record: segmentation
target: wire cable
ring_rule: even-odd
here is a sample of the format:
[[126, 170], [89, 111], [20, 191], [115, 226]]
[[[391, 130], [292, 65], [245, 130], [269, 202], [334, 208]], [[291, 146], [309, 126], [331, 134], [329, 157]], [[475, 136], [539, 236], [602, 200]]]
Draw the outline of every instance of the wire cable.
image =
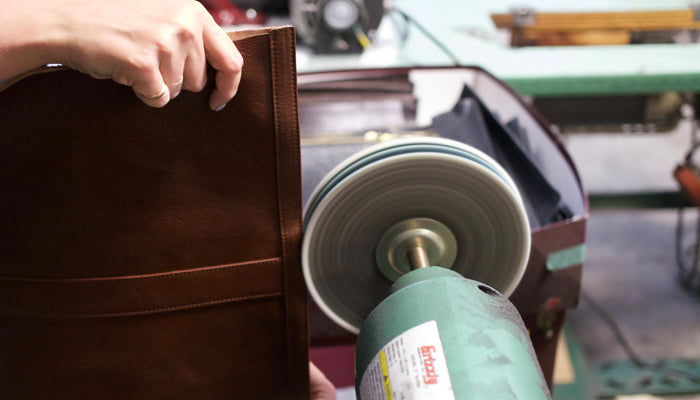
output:
[[392, 7], [387, 9], [388, 12], [393, 12], [397, 13], [402, 16], [405, 21], [413, 25], [419, 30], [449, 58], [452, 62], [453, 66], [457, 67], [461, 66], [458, 57], [441, 41], [419, 22], [413, 17], [404, 11], [396, 7]]
[[[692, 264], [688, 265], [685, 257], [683, 253], [683, 244], [685, 235], [684, 222], [684, 212], [683, 207], [679, 207], [677, 216], [677, 220], [675, 240], [675, 251], [676, 261], [680, 283], [688, 290], [700, 292], [700, 273], [698, 265], [700, 261], [700, 243], [697, 242], [700, 238], [700, 218], [698, 218], [696, 229], [695, 244], [692, 259]], [[684, 158], [684, 166], [692, 169], [697, 174], [698, 168], [693, 159], [695, 153], [700, 147], [700, 140], [698, 133], [698, 127], [693, 108], [692, 103], [686, 103], [681, 108], [681, 115], [690, 122], [690, 148], [687, 152]]]
[[654, 371], [669, 377], [688, 379], [696, 383], [700, 383], [700, 376], [689, 372], [672, 368], [656, 366], [646, 362], [636, 353], [613, 317], [604, 308], [585, 292], [581, 290], [581, 298], [594, 312], [599, 317], [605, 322], [612, 331], [616, 339], [623, 349], [629, 360], [638, 367]]
[[[677, 220], [675, 238], [675, 253], [679, 276], [679, 280], [683, 286], [690, 290], [699, 290], [700, 286], [695, 281], [698, 274], [698, 265], [700, 261], [700, 244], [696, 243], [694, 246], [692, 261], [691, 265], [687, 265], [683, 252], [683, 245], [685, 233], [684, 224], [684, 209], [680, 207], [677, 214]], [[696, 239], [700, 237], [700, 220], [699, 218], [696, 228]]]

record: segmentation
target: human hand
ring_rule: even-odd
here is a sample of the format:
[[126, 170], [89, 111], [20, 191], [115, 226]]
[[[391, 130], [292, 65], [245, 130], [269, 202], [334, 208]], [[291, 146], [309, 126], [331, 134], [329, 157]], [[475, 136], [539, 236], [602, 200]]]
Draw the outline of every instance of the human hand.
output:
[[310, 375], [310, 386], [311, 400], [336, 400], [336, 391], [334, 386], [326, 377], [321, 370], [318, 369], [312, 362], [309, 363]]
[[54, 43], [50, 50], [55, 61], [99, 79], [111, 79], [121, 84], [130, 86], [141, 100], [149, 106], [162, 107], [184, 90], [197, 92], [202, 90], [207, 80], [206, 67], [208, 61], [216, 71], [215, 87], [209, 100], [211, 110], [220, 110], [235, 95], [240, 81], [243, 60], [233, 43], [200, 3], [193, 0], [61, 0], [31, 0], [44, 3], [45, 10], [51, 17], [49, 25], [55, 27], [52, 39]]

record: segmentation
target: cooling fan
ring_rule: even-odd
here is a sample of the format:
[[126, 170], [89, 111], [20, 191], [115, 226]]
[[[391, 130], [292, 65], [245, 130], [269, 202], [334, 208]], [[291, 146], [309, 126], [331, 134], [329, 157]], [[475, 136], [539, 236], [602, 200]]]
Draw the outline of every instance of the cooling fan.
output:
[[315, 53], [360, 53], [370, 42], [384, 14], [383, 0], [292, 0], [290, 4], [290, 13], [292, 20], [304, 42], [310, 45]]

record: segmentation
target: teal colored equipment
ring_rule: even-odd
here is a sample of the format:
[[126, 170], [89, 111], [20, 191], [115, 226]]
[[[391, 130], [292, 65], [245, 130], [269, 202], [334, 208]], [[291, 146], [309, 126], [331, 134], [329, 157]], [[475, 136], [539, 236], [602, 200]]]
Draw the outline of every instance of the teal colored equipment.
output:
[[[397, 280], [392, 289], [393, 293], [371, 312], [362, 327], [356, 343], [356, 392], [361, 400], [410, 398], [419, 399], [549, 399], [550, 395], [522, 320], [515, 308], [507, 299], [491, 288], [444, 268], [430, 267], [410, 272]], [[390, 360], [381, 361], [383, 351], [389, 355]]]

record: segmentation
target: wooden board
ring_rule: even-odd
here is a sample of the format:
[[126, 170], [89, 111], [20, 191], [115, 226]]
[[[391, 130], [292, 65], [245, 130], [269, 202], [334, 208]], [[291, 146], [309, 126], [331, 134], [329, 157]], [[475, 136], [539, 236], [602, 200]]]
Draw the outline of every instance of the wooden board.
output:
[[671, 31], [689, 29], [693, 30], [700, 29], [700, 21], [695, 19], [695, 12], [692, 8], [683, 10], [627, 12], [585, 13], [535, 13], [523, 23], [515, 22], [513, 14], [492, 14], [491, 19], [498, 28], [512, 30], [512, 44], [516, 46], [539, 45], [601, 45], [624, 44], [629, 43], [632, 32], [663, 31]]

